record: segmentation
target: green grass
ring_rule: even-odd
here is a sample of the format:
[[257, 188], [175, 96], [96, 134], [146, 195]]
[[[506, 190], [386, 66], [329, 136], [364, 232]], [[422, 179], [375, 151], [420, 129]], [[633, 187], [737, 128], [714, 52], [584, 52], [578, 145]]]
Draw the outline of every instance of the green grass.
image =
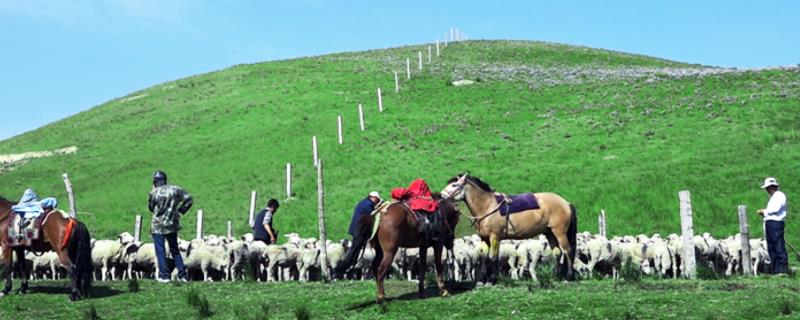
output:
[[761, 277], [757, 278], [735, 278], [716, 281], [662, 280], [647, 278], [638, 283], [616, 284], [610, 280], [557, 283], [550, 289], [540, 289], [532, 282], [520, 282], [514, 285], [489, 287], [467, 290], [466, 286], [453, 288], [451, 298], [438, 298], [434, 287], [428, 287], [429, 298], [416, 300], [416, 285], [408, 282], [387, 281], [388, 304], [383, 309], [374, 303], [374, 282], [295, 283], [261, 283], [249, 282], [223, 283], [159, 284], [152, 281], [143, 281], [140, 293], [127, 293], [125, 282], [102, 283], [95, 291], [97, 298], [73, 303], [67, 302], [63, 281], [36, 282], [32, 286], [33, 293], [25, 296], [14, 295], [0, 299], [0, 319], [22, 319], [81, 318], [85, 310], [94, 306], [98, 317], [106, 319], [196, 318], [198, 311], [186, 301], [186, 293], [193, 290], [206, 297], [215, 310], [209, 319], [260, 319], [266, 303], [270, 319], [293, 319], [304, 310], [310, 313], [310, 319], [414, 319], [498, 319], [519, 318], [584, 319], [757, 319], [777, 318], [785, 314], [795, 317], [800, 307], [800, 282], [796, 279], [781, 277]]
[[[447, 179], [467, 169], [502, 192], [554, 191], [577, 205], [581, 230], [597, 231], [596, 214], [606, 209], [609, 235], [680, 232], [677, 191], [692, 190], [695, 231], [725, 236], [738, 232], [736, 205], [748, 205], [753, 236], [762, 236], [754, 210], [765, 205], [767, 197], [758, 186], [765, 176], [777, 175], [790, 201], [800, 198], [800, 173], [795, 166], [800, 160], [800, 74], [797, 69], [756, 71], [678, 78], [656, 73], [641, 77], [592, 75], [600, 69], [613, 73], [646, 68], [700, 68], [696, 66], [638, 55], [539, 42], [511, 41], [469, 41], [444, 47], [442, 57], [420, 72], [415, 70], [411, 81], [401, 80], [401, 94], [394, 94], [392, 70], [404, 72], [405, 59], [427, 48], [422, 45], [243, 65], [161, 84], [106, 103], [34, 131], [0, 142], [0, 154], [45, 150], [78, 145], [78, 154], [37, 159], [0, 175], [0, 194], [16, 199], [26, 187], [33, 187], [42, 195], [54, 195], [66, 203], [61, 173], [69, 172], [77, 194], [78, 209], [97, 238], [107, 238], [132, 229], [135, 214], [145, 214], [151, 172], [164, 169], [173, 183], [183, 186], [195, 196], [195, 209], [204, 209], [207, 233], [225, 234], [227, 220], [233, 220], [236, 235], [246, 232], [250, 190], [259, 191], [259, 206], [272, 196], [284, 201], [285, 164], [293, 163], [294, 198], [283, 202], [274, 225], [284, 233], [299, 232], [305, 236], [317, 235], [316, 171], [311, 164], [311, 136], [317, 134], [324, 163], [328, 236], [344, 239], [354, 205], [372, 189], [387, 195], [392, 187], [405, 185], [418, 176], [426, 179], [434, 190], [440, 190]], [[791, 243], [800, 243], [798, 224], [790, 216], [785, 234]], [[344, 146], [336, 143], [336, 115], [344, 115]], [[364, 103], [367, 132], [358, 130], [357, 103]], [[185, 238], [194, 235], [194, 211], [183, 220]], [[383, 87], [385, 112], [378, 114], [374, 90]], [[472, 86], [454, 87], [449, 82], [460, 77], [479, 81]], [[468, 224], [460, 224], [460, 233], [470, 232]]]

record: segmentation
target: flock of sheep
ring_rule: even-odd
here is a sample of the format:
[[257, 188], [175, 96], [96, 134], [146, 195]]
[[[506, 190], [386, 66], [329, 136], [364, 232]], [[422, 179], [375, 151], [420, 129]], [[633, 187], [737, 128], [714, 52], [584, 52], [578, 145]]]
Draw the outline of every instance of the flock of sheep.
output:
[[[255, 279], [259, 281], [317, 280], [321, 278], [321, 266], [323, 262], [330, 268], [336, 266], [349, 247], [349, 241], [327, 242], [327, 261], [321, 261], [320, 249], [323, 243], [315, 238], [302, 238], [295, 234], [286, 235], [287, 243], [280, 245], [269, 245], [253, 240], [252, 234], [246, 234], [239, 239], [230, 241], [226, 238], [212, 235], [189, 241], [179, 240], [179, 248], [191, 280], [213, 281]], [[644, 274], [652, 274], [664, 277], [676, 277], [681, 273], [680, 255], [684, 241], [677, 234], [671, 234], [664, 238], [657, 234], [607, 238], [587, 232], [578, 234], [578, 259], [575, 263], [576, 270], [585, 278], [598, 275], [616, 278], [623, 264], [629, 261]], [[92, 240], [92, 254], [96, 280], [139, 279], [156, 277], [158, 270], [153, 243], [138, 243], [128, 232], [119, 235], [116, 240]], [[536, 279], [536, 265], [541, 262], [555, 261], [558, 251], [550, 249], [545, 238], [502, 241], [500, 247], [500, 272], [514, 279], [529, 278]], [[453, 249], [447, 253], [445, 273], [446, 279], [458, 281], [474, 281], [488, 259], [488, 247], [476, 234], [455, 239]], [[724, 239], [715, 239], [708, 232], [694, 237], [697, 262], [707, 265], [715, 271], [728, 275], [741, 272], [741, 240], [738, 234]], [[63, 279], [67, 274], [53, 251], [37, 256], [30, 253], [25, 257], [32, 279]], [[393, 262], [394, 276], [412, 281], [418, 271], [419, 249], [400, 249]], [[765, 242], [761, 239], [750, 239], [752, 271], [766, 270], [769, 261]], [[345, 277], [349, 279], [367, 279], [371, 277], [370, 266], [375, 253], [368, 245], [355, 267]], [[430, 249], [427, 255], [427, 266], [433, 266], [433, 255]], [[168, 254], [168, 265], [173, 265]]]

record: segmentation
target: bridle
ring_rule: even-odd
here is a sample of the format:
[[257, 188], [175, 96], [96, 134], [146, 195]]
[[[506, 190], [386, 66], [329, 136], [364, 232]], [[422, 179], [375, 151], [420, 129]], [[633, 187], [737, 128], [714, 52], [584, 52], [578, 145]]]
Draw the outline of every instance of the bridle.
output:
[[[498, 202], [497, 206], [493, 209], [482, 215], [478, 217], [468, 216], [470, 220], [471, 226], [474, 227], [479, 228], [482, 221], [490, 216], [496, 212], [498, 212], [501, 207], [504, 203], [502, 202]], [[452, 193], [448, 193], [448, 196], [443, 198], [449, 199], [452, 195], [462, 192], [468, 183], [476, 187], [479, 187], [467, 178], [465, 178], [463, 183], [455, 189]], [[466, 196], [464, 198], [466, 201]]]

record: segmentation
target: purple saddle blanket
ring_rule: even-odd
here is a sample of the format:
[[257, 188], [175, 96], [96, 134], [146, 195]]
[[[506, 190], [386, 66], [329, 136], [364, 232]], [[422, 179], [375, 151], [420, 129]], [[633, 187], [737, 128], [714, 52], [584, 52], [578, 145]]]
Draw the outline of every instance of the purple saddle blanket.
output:
[[499, 212], [503, 216], [523, 211], [530, 210], [539, 209], [540, 207], [537, 200], [533, 194], [534, 193], [523, 193], [525, 194], [513, 195], [509, 195], [510, 203], [505, 202], [506, 198], [502, 195], [495, 195], [496, 200], [500, 203]]

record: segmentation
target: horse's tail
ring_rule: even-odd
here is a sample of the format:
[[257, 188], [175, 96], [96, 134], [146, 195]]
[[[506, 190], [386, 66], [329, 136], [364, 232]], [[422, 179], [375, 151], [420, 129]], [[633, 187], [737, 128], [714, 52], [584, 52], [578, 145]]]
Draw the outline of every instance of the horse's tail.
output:
[[74, 271], [77, 278], [82, 280], [81, 285], [82, 294], [86, 294], [91, 284], [93, 269], [91, 257], [91, 236], [85, 224], [76, 220], [75, 225], [70, 236], [70, 242], [68, 248], [68, 255], [73, 265]]
[[373, 224], [375, 219], [374, 215], [365, 215], [359, 220], [357, 229], [353, 239], [352, 244], [345, 256], [335, 267], [333, 271], [334, 278], [341, 276], [351, 267], [356, 264], [358, 258], [365, 247], [368, 241], [371, 236]]
[[573, 271], [574, 269], [574, 262], [576, 258], [577, 244], [577, 227], [578, 229], [577, 212], [575, 206], [572, 204], [570, 204], [571, 217], [570, 224], [567, 231], [567, 236], [570, 247], [569, 256], [573, 264]]

